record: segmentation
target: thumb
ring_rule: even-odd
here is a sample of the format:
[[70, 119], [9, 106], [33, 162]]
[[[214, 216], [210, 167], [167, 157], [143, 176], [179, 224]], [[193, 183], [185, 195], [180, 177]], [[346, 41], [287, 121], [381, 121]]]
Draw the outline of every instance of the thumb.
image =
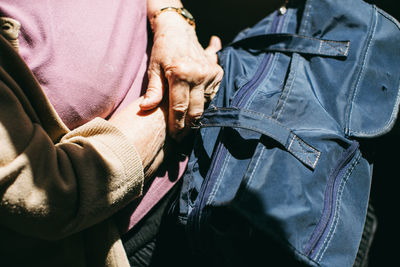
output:
[[148, 75], [149, 83], [148, 81], [148, 86], [144, 95], [144, 97], [142, 101], [139, 105], [142, 110], [149, 110], [154, 108], [158, 106], [161, 102], [163, 97], [164, 91], [163, 80], [159, 69], [155, 70], [149, 70]]
[[222, 43], [220, 38], [217, 36], [211, 36], [208, 47], [205, 49], [207, 53], [214, 54], [219, 51], [222, 47]]
[[216, 53], [222, 48], [222, 46], [221, 39], [217, 36], [212, 36], [210, 39], [208, 47], [205, 50], [205, 52], [208, 58], [214, 62], [218, 62], [218, 57]]

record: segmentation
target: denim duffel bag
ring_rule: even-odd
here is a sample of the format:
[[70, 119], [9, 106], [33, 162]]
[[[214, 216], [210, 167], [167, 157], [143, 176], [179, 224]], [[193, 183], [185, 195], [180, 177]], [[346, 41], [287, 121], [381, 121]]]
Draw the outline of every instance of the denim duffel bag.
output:
[[[399, 104], [400, 48], [399, 24], [392, 17], [376, 7], [359, 0], [309, 0], [305, 1], [289, 1], [287, 6], [269, 15], [253, 27], [243, 31], [218, 54], [225, 74], [219, 90], [199, 121], [195, 142], [184, 177], [179, 203], [179, 221], [184, 225], [193, 249], [203, 260], [213, 254], [219, 265], [232, 266], [250, 262], [255, 253], [266, 262], [260, 264], [265, 267], [272, 258], [293, 258], [293, 262], [310, 266], [353, 266], [360, 244], [367, 215], [372, 173], [372, 166], [361, 153], [360, 140], [376, 138], [390, 131], [395, 123]], [[248, 255], [243, 251], [254, 251]], [[286, 254], [279, 254], [282, 248]]]

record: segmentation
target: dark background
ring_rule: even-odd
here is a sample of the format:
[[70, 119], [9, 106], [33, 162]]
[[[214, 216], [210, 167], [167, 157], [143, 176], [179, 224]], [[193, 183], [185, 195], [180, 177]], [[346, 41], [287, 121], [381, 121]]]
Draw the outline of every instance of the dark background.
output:
[[[399, 155], [400, 147], [398, 137], [400, 132], [398, 129], [400, 123], [397, 123], [395, 131], [390, 134], [376, 140], [372, 143], [367, 140], [361, 144], [369, 150], [366, 153], [369, 160], [374, 162], [374, 173], [371, 196], [371, 201], [376, 213], [378, 220], [378, 226], [374, 241], [370, 253], [370, 258], [369, 267], [394, 266], [400, 266], [397, 253], [400, 248], [399, 241], [399, 230], [400, 226], [397, 221], [399, 209], [399, 201], [400, 193], [398, 185], [400, 177], [397, 166], [400, 166]], [[275, 9], [280, 6], [281, 0], [202, 0], [183, 0], [184, 5], [194, 16], [196, 20], [196, 29], [201, 45], [206, 46], [211, 35], [217, 35], [221, 37], [223, 44], [229, 43], [238, 32], [246, 27], [250, 27]], [[377, 0], [368, 2], [376, 5], [400, 21], [400, 9], [396, 0]]]

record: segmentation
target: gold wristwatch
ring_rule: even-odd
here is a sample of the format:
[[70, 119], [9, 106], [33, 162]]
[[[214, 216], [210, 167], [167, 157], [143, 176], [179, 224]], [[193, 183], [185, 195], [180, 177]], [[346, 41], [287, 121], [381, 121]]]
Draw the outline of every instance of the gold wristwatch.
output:
[[153, 20], [159, 15], [164, 12], [171, 11], [176, 12], [182, 16], [188, 23], [194, 27], [195, 27], [195, 21], [193, 16], [188, 10], [183, 7], [182, 8], [172, 7], [166, 7], [161, 9], [156, 13], [154, 14], [153, 19]]

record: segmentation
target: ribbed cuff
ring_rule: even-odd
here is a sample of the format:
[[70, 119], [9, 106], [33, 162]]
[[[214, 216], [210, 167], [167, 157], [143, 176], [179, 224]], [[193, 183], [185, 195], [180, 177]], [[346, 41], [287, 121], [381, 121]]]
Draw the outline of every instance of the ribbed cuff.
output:
[[104, 119], [96, 118], [91, 121], [67, 134], [63, 139], [70, 139], [75, 137], [82, 137], [90, 140], [91, 143], [101, 146], [113, 154], [119, 161], [122, 167], [120, 178], [115, 182], [114, 187], [118, 187], [111, 194], [112, 201], [118, 201], [118, 199], [125, 198], [120, 194], [129, 195], [131, 199], [142, 194], [144, 182], [144, 172], [141, 159], [139, 154], [134, 147], [120, 130]]

